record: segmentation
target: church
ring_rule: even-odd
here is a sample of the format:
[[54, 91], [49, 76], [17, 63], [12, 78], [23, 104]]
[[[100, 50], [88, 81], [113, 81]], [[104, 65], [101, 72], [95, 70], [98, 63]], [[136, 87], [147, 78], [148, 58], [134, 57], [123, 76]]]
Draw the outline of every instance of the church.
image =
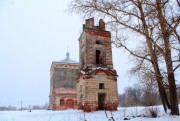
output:
[[77, 85], [75, 79], [76, 81], [76, 76], [78, 72], [79, 74], [79, 63], [71, 59], [70, 60], [70, 55], [68, 51], [66, 54], [66, 58], [60, 61], [53, 61], [50, 70], [50, 89], [49, 104], [49, 108], [52, 110], [64, 110], [70, 108], [77, 108], [77, 96], [76, 89]]
[[79, 63], [71, 59], [68, 51], [66, 55], [66, 58], [60, 61], [53, 61], [50, 70], [51, 74], [50, 89], [50, 110], [64, 110], [69, 108], [85, 110], [83, 111], [87, 112], [102, 110], [117, 110], [118, 103], [117, 80], [118, 74], [117, 76], [116, 70], [113, 69], [112, 53], [111, 42], [111, 33], [108, 31], [106, 31], [105, 24], [103, 20], [99, 20], [99, 25], [97, 26], [94, 25], [94, 18], [89, 18], [91, 19], [86, 19], [85, 24], [83, 24], [83, 31], [79, 39]]

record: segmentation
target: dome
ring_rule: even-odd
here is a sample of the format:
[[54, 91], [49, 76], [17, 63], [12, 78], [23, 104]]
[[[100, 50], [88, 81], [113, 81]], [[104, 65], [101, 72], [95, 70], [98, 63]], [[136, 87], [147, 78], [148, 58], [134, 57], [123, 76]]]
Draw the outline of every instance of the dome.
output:
[[60, 61], [60, 62], [65, 63], [79, 63], [77, 61], [70, 59], [70, 55], [68, 51], [66, 54], [66, 58]]

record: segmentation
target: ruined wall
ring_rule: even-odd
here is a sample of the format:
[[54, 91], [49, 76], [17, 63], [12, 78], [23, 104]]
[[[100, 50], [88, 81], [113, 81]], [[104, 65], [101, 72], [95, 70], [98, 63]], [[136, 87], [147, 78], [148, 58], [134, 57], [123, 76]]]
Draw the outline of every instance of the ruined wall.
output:
[[[105, 30], [105, 24], [102, 19], [99, 21], [99, 25], [97, 26], [94, 25], [94, 20], [92, 17], [91, 19], [87, 19], [84, 25], [83, 26], [83, 32], [81, 35], [79, 39], [80, 61], [80, 68], [81, 72], [78, 74], [77, 85], [77, 101], [79, 108], [79, 109], [83, 109], [83, 110], [88, 112], [98, 110], [100, 109], [105, 110], [117, 110], [118, 103], [117, 82], [117, 76], [116, 72], [113, 68], [112, 57], [111, 38], [111, 34], [110, 32]], [[104, 87], [102, 88], [99, 87]]]
[[87, 67], [97, 66], [98, 64], [96, 62], [96, 50], [97, 50], [101, 51], [100, 58], [100, 63], [99, 65], [105, 65], [111, 67], [113, 67], [112, 61], [112, 57], [111, 40], [111, 36], [110, 32], [105, 30], [105, 26], [103, 21], [101, 20], [100, 19], [101, 23], [99, 26], [94, 26], [94, 19], [90, 19], [88, 20], [87, 20], [85, 25], [83, 25], [83, 32], [80, 38], [79, 38], [80, 62], [80, 69], [83, 69]]
[[54, 88], [76, 88], [76, 76], [79, 71], [78, 64], [74, 65], [76, 64], [68, 64], [54, 63], [52, 68], [51, 69], [51, 84], [53, 87]]
[[68, 88], [76, 88], [76, 84], [75, 79], [76, 76], [79, 71], [78, 69], [64, 68], [55, 68], [54, 71], [55, 71], [53, 76], [52, 79], [54, 82], [54, 88], [63, 88], [61, 87]]
[[[98, 110], [98, 94], [105, 94], [105, 99], [104, 101], [105, 105], [105, 109], [110, 110], [117, 110], [118, 102], [117, 82], [117, 77], [115, 76], [110, 76], [104, 75], [98, 74], [100, 75], [96, 75], [92, 74], [94, 75], [89, 75], [85, 76], [85, 75], [79, 78], [77, 86], [77, 103], [79, 104], [79, 108], [82, 109], [83, 109], [88, 112]], [[104, 88], [102, 89], [99, 88], [99, 83], [104, 84]]]
[[77, 109], [78, 108], [77, 103], [77, 98], [76, 100], [77, 94], [76, 89], [66, 88], [55, 88], [52, 90], [52, 94], [51, 105], [52, 106], [51, 109], [54, 110], [65, 110], [69, 108]]
[[[77, 108], [77, 103], [76, 96], [77, 98], [76, 89], [76, 78], [77, 74], [79, 71], [78, 63], [69, 63], [53, 62], [51, 68], [50, 72], [51, 70], [50, 93], [50, 109], [55, 110], [64, 110], [68, 108]], [[64, 105], [61, 106], [60, 104], [60, 100], [63, 98], [64, 102]]]

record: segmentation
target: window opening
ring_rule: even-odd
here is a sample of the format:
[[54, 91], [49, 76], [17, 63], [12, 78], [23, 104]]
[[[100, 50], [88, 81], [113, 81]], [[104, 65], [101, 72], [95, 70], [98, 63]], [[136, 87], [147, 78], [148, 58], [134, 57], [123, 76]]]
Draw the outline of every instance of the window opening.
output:
[[98, 41], [96, 41], [96, 44], [100, 44], [100, 42]]
[[99, 89], [104, 89], [104, 83], [99, 83]]
[[63, 106], [64, 104], [64, 100], [62, 98], [60, 101], [60, 106]]
[[82, 92], [82, 85], [80, 85], [80, 92]]
[[96, 50], [96, 64], [100, 64], [100, 54], [101, 54], [100, 50]]
[[83, 101], [83, 95], [81, 93], [80, 98], [80, 103], [84, 102]]

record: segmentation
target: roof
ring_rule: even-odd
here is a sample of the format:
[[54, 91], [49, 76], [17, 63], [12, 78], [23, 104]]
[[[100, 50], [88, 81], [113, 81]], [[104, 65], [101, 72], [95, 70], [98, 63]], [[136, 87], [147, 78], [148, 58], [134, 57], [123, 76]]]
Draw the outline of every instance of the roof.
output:
[[79, 63], [77, 61], [70, 59], [70, 55], [68, 51], [66, 54], [66, 58], [58, 62], [65, 63]]

